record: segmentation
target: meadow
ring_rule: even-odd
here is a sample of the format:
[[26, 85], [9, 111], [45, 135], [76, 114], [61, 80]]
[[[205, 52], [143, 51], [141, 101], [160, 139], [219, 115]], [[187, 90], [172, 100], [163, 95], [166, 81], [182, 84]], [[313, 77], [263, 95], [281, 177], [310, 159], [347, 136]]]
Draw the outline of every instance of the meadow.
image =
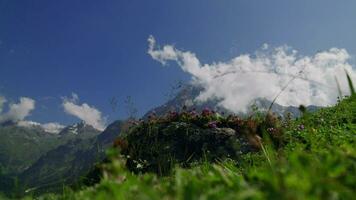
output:
[[[62, 194], [48, 194], [35, 198], [40, 199], [159, 199], [353, 199], [356, 192], [356, 96], [352, 95], [341, 100], [334, 106], [322, 109], [314, 113], [304, 112], [301, 118], [274, 122], [274, 128], [282, 132], [276, 137], [272, 137], [271, 128], [263, 132], [259, 150], [240, 155], [236, 159], [226, 156], [222, 159], [212, 155], [209, 159], [203, 154], [188, 164], [180, 165], [182, 161], [164, 163], [172, 167], [163, 175], [151, 170], [145, 170], [143, 163], [135, 167], [142, 170], [134, 170], [128, 166], [128, 156], [120, 152], [125, 145], [123, 141], [117, 141], [117, 146], [108, 152], [109, 159], [100, 166], [101, 171], [100, 182], [90, 186], [83, 186], [79, 191], [64, 187]], [[142, 128], [146, 126], [155, 127], [159, 124], [166, 123], [157, 119], [152, 119], [151, 124], [139, 124], [138, 127]], [[252, 119], [246, 119], [257, 123], [262, 122], [266, 119], [256, 114]], [[192, 123], [189, 119], [182, 117], [168, 120], [182, 121]], [[144, 150], [156, 151], [151, 145]], [[130, 134], [126, 134], [121, 140], [127, 139]], [[222, 122], [228, 118], [219, 117]], [[218, 122], [218, 126], [228, 126]], [[208, 125], [207, 129], [217, 127]], [[145, 133], [140, 136], [146, 139]], [[215, 122], [217, 118], [210, 116]], [[276, 138], [280, 143], [276, 144]], [[125, 148], [131, 148], [127, 144]]]

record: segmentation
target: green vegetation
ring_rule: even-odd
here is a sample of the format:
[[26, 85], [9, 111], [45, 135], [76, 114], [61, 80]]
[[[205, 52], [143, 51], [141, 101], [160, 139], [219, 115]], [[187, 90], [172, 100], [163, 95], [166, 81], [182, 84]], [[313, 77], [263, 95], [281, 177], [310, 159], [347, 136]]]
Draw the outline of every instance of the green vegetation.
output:
[[150, 120], [142, 122], [133, 127], [127, 134], [124, 134], [113, 143], [118, 147], [127, 160], [126, 165], [129, 170], [138, 173], [153, 172], [160, 175], [168, 175], [174, 166], [188, 167], [193, 164], [203, 161], [210, 162], [227, 158], [238, 160], [240, 155], [254, 149], [243, 136], [247, 129], [252, 128], [257, 122], [251, 119], [247, 120], [243, 120], [235, 116], [223, 117], [207, 109], [199, 115], [194, 111], [184, 111], [180, 113], [172, 112], [163, 117], [150, 116]]
[[95, 147], [92, 143], [93, 138], [101, 132], [91, 127], [80, 124], [76, 125], [78, 134], [73, 134], [70, 127], [66, 128], [58, 134], [48, 133], [40, 127], [22, 127], [15, 124], [7, 124], [0, 127], [0, 192], [7, 194], [8, 196], [15, 197], [21, 196], [24, 192], [23, 188], [37, 190], [55, 191], [56, 187], [62, 188], [63, 183], [73, 182], [74, 179], [86, 172], [85, 169], [89, 168], [93, 165], [90, 159], [96, 156], [95, 152], [85, 152], [85, 150], [90, 150]]
[[[134, 151], [130, 154], [118, 153], [118, 148], [109, 151], [110, 160], [101, 167], [103, 173], [100, 183], [74, 191], [65, 188], [62, 195], [47, 194], [38, 199], [189, 199], [337, 199], [353, 199], [356, 193], [356, 96], [354, 95], [339, 102], [336, 106], [323, 109], [315, 113], [304, 113], [302, 117], [296, 120], [291, 120], [274, 122], [276, 128], [256, 133], [263, 134], [260, 151], [247, 153], [239, 156], [238, 159], [225, 157], [224, 159], [206, 159], [203, 154], [202, 159], [191, 163], [189, 167], [174, 163], [176, 167], [165, 176], [139, 171], [132, 172], [127, 164], [127, 155], [139, 155], [132, 153], [141, 151]], [[133, 136], [128, 132], [126, 136], [116, 142], [118, 146], [130, 149], [130, 145], [123, 142]], [[257, 127], [266, 127], [266, 123], [257, 123]], [[140, 124], [135, 130], [149, 126]], [[144, 148], [155, 150], [153, 145]], [[142, 137], [151, 132], [143, 131]], [[209, 127], [212, 129], [219, 128], [219, 122], [216, 127]], [[156, 122], [160, 127], [163, 122]], [[148, 157], [147, 162], [154, 159]], [[253, 120], [255, 122], [259, 122], [258, 118]], [[280, 131], [276, 137], [275, 131]], [[143, 153], [139, 156], [148, 156]], [[182, 118], [177, 121], [184, 121]]]
[[59, 145], [59, 141], [54, 134], [45, 134], [42, 130], [36, 129], [27, 129], [22, 127], [12, 126], [6, 127], [0, 127], [0, 168], [3, 174], [14, 174], [22, 172], [24, 170], [49, 150], [54, 148]]

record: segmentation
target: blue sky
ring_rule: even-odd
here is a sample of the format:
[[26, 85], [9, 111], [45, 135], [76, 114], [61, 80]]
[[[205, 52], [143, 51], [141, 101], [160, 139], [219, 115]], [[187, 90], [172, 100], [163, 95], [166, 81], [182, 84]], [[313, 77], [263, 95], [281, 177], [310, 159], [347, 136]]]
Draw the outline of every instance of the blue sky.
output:
[[[181, 0], [177, 1], [157, 0], [144, 1], [140, 0], [66, 0], [58, 1], [38, 0], [34, 1], [0, 0], [0, 94], [10, 100], [17, 101], [19, 97], [30, 97], [36, 101], [36, 108], [28, 119], [40, 122], [48, 122], [57, 121], [64, 124], [70, 124], [78, 119], [63, 113], [62, 97], [69, 97], [73, 92], [78, 94], [81, 103], [86, 103], [98, 109], [111, 121], [126, 116], [124, 101], [127, 96], [131, 96], [141, 115], [151, 108], [164, 103], [171, 84], [179, 80], [188, 81], [190, 76], [177, 67], [164, 67], [150, 57], [147, 53], [148, 46], [147, 39], [150, 35], [154, 36], [159, 44], [173, 44], [178, 48], [195, 52], [203, 63], [210, 63], [214, 61], [224, 61], [243, 53], [251, 53], [266, 43], [275, 46], [287, 44], [306, 56], [332, 47], [345, 48], [351, 56], [356, 55], [356, 1], [348, 0], [339, 1], [329, 0], [297, 0], [293, 1], [277, 0], [266, 1], [248, 0]], [[114, 97], [118, 100], [118, 111], [113, 111], [109, 100]], [[356, 61], [352, 57], [350, 62]]]

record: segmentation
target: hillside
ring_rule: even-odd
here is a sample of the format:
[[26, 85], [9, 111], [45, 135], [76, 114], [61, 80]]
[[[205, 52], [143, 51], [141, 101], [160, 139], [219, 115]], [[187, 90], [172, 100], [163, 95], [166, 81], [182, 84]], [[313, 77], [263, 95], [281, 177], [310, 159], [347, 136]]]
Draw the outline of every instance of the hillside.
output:
[[[110, 153], [111, 161], [103, 165], [103, 178], [99, 184], [84, 189], [80, 191], [65, 191], [62, 196], [50, 195], [43, 196], [41, 198], [64, 199], [210, 199], [351, 199], [355, 196], [356, 174], [356, 95], [343, 100], [333, 107], [321, 109], [315, 113], [304, 113], [300, 119], [281, 121], [272, 123], [276, 127], [271, 127], [256, 134], [263, 136], [259, 151], [245, 154], [236, 158], [214, 159], [210, 162], [203, 154], [201, 159], [191, 163], [188, 168], [176, 167], [167, 175], [163, 177], [152, 173], [135, 174], [129, 171], [127, 160], [130, 156], [121, 156], [115, 149]], [[144, 154], [134, 154], [140, 151], [134, 146], [126, 145], [124, 141], [134, 137], [129, 134], [117, 141], [117, 146], [126, 147], [130, 155], [137, 155], [143, 163], [149, 162], [151, 157]], [[140, 133], [142, 137], [151, 137], [151, 131], [144, 131]], [[146, 150], [156, 151], [154, 146], [145, 146]], [[156, 120], [155, 124], [161, 125], [166, 122]], [[143, 165], [139, 163], [136, 168], [141, 170]], [[275, 134], [279, 131], [284, 134]], [[252, 121], [258, 122], [259, 118]], [[215, 126], [210, 129], [220, 128]], [[138, 125], [143, 128], [146, 125]], [[132, 133], [139, 133], [137, 130]]]
[[[89, 126], [82, 123], [67, 127], [59, 135], [74, 138], [68, 142], [53, 149], [41, 157], [30, 167], [19, 175], [18, 179], [20, 186], [18, 193], [23, 194], [30, 192], [37, 194], [62, 191], [63, 185], [73, 185], [82, 179], [85, 179], [85, 175], [95, 166], [95, 163], [100, 162], [104, 159], [106, 149], [111, 146], [115, 138], [120, 134], [121, 130], [127, 124], [123, 121], [116, 121], [111, 124], [101, 133]], [[80, 137], [78, 136], [83, 135], [79, 138], [75, 138], [75, 136]]]
[[[116, 121], [107, 127], [107, 128], [102, 134], [97, 130], [91, 126], [83, 122], [67, 126], [58, 133], [47, 133], [44, 129], [37, 125], [25, 127], [21, 127], [11, 123], [0, 126], [0, 145], [0, 174], [2, 178], [0, 182], [1, 190], [10, 194], [16, 185], [17, 194], [23, 193], [26, 191], [32, 191], [36, 193], [49, 192], [57, 192], [61, 190], [63, 185], [72, 185], [86, 175], [90, 169], [92, 169], [95, 163], [105, 158], [104, 152], [111, 147], [115, 139], [120, 133], [122, 129], [126, 130], [131, 125], [124, 121]], [[201, 112], [206, 108], [211, 108], [220, 113], [229, 114], [227, 110], [218, 106], [218, 101], [199, 102], [193, 101], [198, 95], [201, 90], [197, 87], [191, 85], [187, 85], [182, 87], [180, 91], [173, 98], [163, 105], [153, 109], [145, 114], [142, 118], [147, 120], [151, 115], [160, 116], [162, 117], [173, 110], [180, 111], [184, 109], [189, 110], [193, 109], [197, 112]], [[282, 116], [289, 112], [295, 117], [301, 115], [297, 107], [285, 107], [275, 104], [272, 110]], [[261, 110], [266, 110], [270, 104], [268, 100], [258, 99], [252, 104]], [[308, 107], [309, 110], [316, 110], [318, 107]], [[195, 129], [192, 125], [192, 130], [200, 131], [199, 127]]]
[[60, 141], [58, 135], [47, 133], [41, 129], [20, 127], [15, 125], [11, 125], [9, 126], [0, 126], [0, 168], [3, 174], [16, 174], [21, 172], [27, 168], [41, 156], [51, 149], [52, 149], [59, 145]]
[[[0, 124], [0, 191], [8, 194], [15, 193], [23, 193], [19, 191], [24, 184], [31, 181], [26, 180], [36, 178], [36, 179], [40, 184], [44, 184], [42, 180], [48, 179], [43, 170], [41, 176], [35, 173], [32, 174], [34, 167], [39, 170], [39, 163], [43, 164], [49, 162], [52, 160], [59, 160], [65, 157], [67, 161], [68, 159], [72, 155], [59, 153], [55, 154], [49, 152], [56, 152], [69, 153], [64, 151], [63, 150], [63, 146], [69, 146], [79, 150], [83, 148], [82, 145], [77, 145], [73, 146], [73, 143], [86, 143], [86, 141], [97, 136], [100, 132], [91, 126], [83, 123], [74, 124], [65, 128], [58, 133], [49, 133], [39, 126], [35, 125], [31, 126], [20, 126], [15, 123]], [[58, 182], [64, 178], [57, 176], [61, 173], [55, 173], [51, 175], [56, 177]], [[27, 177], [25, 181], [22, 177]], [[57, 164], [55, 169], [60, 166]], [[29, 170], [32, 173], [28, 173]], [[45, 183], [50, 184], [51, 182]]]

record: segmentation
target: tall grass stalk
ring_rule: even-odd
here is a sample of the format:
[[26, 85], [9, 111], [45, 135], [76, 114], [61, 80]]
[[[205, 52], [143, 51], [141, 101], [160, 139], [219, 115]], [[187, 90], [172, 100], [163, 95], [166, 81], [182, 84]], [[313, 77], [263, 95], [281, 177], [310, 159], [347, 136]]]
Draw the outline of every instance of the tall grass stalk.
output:
[[340, 101], [343, 97], [343, 96], [342, 92], [341, 87], [338, 80], [336, 76], [335, 77], [334, 76], [337, 87], [339, 95]]
[[303, 72], [306, 67], [305, 67], [299, 71], [297, 75], [293, 76], [292, 77], [287, 83], [275, 97], [271, 103], [268, 109], [266, 116], [266, 118], [268, 114], [272, 109], [272, 108], [275, 102], [282, 93], [286, 90], [290, 83], [291, 83], [297, 78], [299, 78], [298, 74], [299, 75]]
[[356, 94], [354, 86], [351, 78], [347, 70], [345, 69], [344, 68], [346, 75], [347, 79], [350, 90], [351, 97], [352, 96]]
[[272, 161], [271, 163], [270, 156], [268, 154], [268, 153], [264, 145], [263, 144], [262, 142], [261, 145], [261, 146], [263, 153], [267, 160], [272, 170], [273, 170]]

